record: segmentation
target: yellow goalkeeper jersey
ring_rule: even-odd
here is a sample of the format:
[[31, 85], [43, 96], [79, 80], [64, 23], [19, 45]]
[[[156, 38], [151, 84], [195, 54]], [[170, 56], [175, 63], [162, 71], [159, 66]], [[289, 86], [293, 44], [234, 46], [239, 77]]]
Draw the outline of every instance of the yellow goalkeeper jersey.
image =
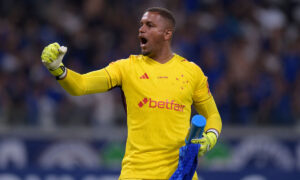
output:
[[[140, 55], [131, 55], [129, 58], [120, 60], [111, 63], [106, 68], [82, 75], [68, 69], [67, 75], [65, 79], [58, 82], [70, 93], [76, 95], [88, 94], [106, 91], [115, 86], [120, 86], [125, 96], [127, 116], [128, 135], [126, 145], [126, 151], [122, 163], [122, 167], [120, 179], [169, 179], [177, 168], [179, 156], [179, 148], [185, 145], [185, 138], [188, 132], [190, 125], [191, 105], [194, 104], [207, 119], [206, 131], [211, 129], [220, 134], [221, 128], [221, 120], [213, 99], [208, 87], [207, 78], [197, 65], [176, 54], [166, 64], [161, 64], [154, 60], [146, 56]], [[77, 89], [75, 93], [70, 91]]]

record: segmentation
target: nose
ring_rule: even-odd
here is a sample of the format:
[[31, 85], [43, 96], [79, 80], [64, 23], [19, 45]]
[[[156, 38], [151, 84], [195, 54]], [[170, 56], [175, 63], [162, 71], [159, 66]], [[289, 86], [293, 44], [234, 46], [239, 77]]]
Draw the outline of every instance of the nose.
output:
[[141, 25], [141, 27], [139, 29], [139, 33], [145, 33], [145, 25]]

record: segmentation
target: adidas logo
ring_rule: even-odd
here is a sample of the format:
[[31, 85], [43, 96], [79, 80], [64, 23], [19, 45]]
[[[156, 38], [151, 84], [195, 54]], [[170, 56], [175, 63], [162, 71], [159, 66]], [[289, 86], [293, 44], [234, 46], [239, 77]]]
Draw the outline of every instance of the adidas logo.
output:
[[148, 75], [146, 74], [148, 73], [144, 73], [140, 78], [141, 79], [149, 79]]

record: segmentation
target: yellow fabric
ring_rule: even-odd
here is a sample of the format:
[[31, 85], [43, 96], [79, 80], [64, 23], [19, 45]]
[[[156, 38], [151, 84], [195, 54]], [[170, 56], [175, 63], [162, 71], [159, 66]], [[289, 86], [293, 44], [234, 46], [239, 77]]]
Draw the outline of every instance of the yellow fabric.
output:
[[[193, 105], [198, 113], [202, 115], [206, 118], [207, 122], [206, 126], [205, 127], [205, 132], [210, 129], [216, 129], [219, 134], [221, 133], [222, 125], [221, 118], [214, 100], [212, 96], [211, 97], [204, 101], [195, 101]], [[209, 89], [208, 90], [209, 92]]]
[[[173, 58], [165, 64], [161, 64], [148, 57], [140, 55], [132, 55], [128, 58], [114, 62], [105, 68], [82, 76], [68, 69], [66, 79], [58, 81], [69, 93], [76, 95], [80, 95], [92, 93], [103, 92], [115, 86], [121, 86], [125, 96], [127, 115], [128, 135], [126, 145], [126, 151], [122, 163], [122, 169], [120, 179], [169, 179], [178, 166], [179, 148], [185, 145], [184, 141], [190, 125], [191, 106], [195, 101], [197, 105], [202, 105], [213, 100], [207, 85], [207, 79], [199, 67], [193, 63], [186, 60], [182, 57], [175, 54]], [[212, 128], [220, 130], [219, 125], [208, 122], [208, 129]], [[211, 117], [208, 113], [205, 117]], [[197, 179], [196, 174], [193, 179]], [[211, 112], [217, 112], [216, 109]]]
[[86, 74], [80, 74], [73, 71], [69, 69], [67, 69], [67, 73], [65, 78], [62, 80], [58, 80], [58, 81], [63, 88], [70, 94], [76, 96], [96, 93], [105, 92], [110, 89], [111, 85], [110, 87], [109, 80], [110, 82], [109, 76], [106, 70], [102, 69], [97, 71], [90, 72]]

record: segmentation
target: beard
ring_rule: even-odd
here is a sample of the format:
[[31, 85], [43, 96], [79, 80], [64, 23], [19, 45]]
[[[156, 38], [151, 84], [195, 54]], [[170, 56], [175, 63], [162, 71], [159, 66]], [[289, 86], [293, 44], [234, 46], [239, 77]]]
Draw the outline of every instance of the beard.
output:
[[142, 55], [147, 56], [149, 56], [151, 53], [148, 51], [142, 51]]
[[147, 56], [148, 56], [152, 53], [149, 51], [145, 51], [141, 50], [142, 55]]

